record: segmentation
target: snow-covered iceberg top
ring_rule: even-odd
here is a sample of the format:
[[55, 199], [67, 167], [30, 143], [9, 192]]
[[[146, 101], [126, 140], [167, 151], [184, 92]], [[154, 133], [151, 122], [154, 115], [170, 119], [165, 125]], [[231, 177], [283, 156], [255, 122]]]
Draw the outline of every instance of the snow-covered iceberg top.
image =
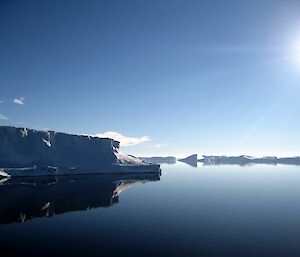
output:
[[120, 152], [119, 147], [119, 142], [109, 138], [103, 138], [81, 135], [74, 135], [52, 131], [41, 131], [25, 128], [20, 128], [4, 126], [0, 126], [0, 172], [15, 176], [21, 174], [22, 176], [45, 175], [53, 174], [57, 175], [62, 174], [79, 174], [89, 172], [93, 173], [130, 172], [159, 172], [159, 165], [155, 165], [141, 160], [135, 157]]

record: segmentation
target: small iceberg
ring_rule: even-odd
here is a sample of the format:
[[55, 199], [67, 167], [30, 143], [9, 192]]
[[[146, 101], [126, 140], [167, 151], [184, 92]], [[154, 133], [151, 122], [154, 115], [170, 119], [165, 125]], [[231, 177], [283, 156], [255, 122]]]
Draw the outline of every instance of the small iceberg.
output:
[[192, 154], [194, 155], [191, 155], [187, 157], [182, 159], [178, 159], [178, 161], [183, 162], [190, 165], [190, 166], [197, 167], [197, 161], [198, 163], [197, 154]]

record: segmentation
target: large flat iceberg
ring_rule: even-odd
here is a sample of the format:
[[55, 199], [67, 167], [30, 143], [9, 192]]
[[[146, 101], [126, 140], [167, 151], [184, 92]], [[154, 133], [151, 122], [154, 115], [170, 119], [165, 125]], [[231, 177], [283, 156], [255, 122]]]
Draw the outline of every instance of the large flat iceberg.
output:
[[80, 135], [74, 135], [50, 131], [41, 131], [30, 129], [4, 126], [0, 126], [0, 171], [1, 175], [18, 176], [55, 175], [98, 173], [133, 173], [160, 172], [160, 165], [149, 163], [133, 156], [122, 153], [119, 148], [119, 142], [109, 138], [102, 138]]

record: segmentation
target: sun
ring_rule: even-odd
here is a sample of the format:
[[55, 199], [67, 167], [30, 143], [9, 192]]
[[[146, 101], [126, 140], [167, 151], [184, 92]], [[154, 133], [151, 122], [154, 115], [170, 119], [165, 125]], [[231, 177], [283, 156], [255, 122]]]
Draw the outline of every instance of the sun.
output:
[[300, 71], [300, 39], [297, 39], [293, 45], [289, 48], [289, 52], [288, 54], [289, 58], [292, 62], [294, 67], [297, 71]]

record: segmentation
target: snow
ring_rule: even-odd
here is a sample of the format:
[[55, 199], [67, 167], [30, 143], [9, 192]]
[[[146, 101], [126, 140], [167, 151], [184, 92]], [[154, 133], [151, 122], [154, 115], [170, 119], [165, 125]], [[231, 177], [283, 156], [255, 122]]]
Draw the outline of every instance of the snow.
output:
[[43, 142], [49, 147], [51, 147], [51, 142], [43, 138]]
[[21, 132], [21, 136], [24, 137], [28, 136], [28, 132], [27, 128], [24, 128], [24, 129], [19, 132]]
[[142, 165], [146, 163], [146, 162], [138, 158], [131, 155], [126, 155], [128, 154], [123, 153], [120, 151], [116, 150], [115, 152], [115, 156], [116, 156], [119, 163], [125, 164], [129, 164]]

